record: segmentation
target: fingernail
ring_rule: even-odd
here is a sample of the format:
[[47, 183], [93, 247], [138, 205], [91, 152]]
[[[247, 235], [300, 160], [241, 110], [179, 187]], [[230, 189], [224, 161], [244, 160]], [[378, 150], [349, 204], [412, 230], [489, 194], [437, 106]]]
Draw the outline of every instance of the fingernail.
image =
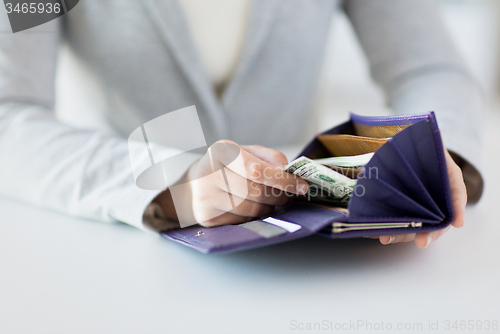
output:
[[384, 245], [387, 245], [391, 243], [395, 240], [395, 236], [393, 235], [391, 235], [389, 239], [386, 243], [380, 242]]
[[430, 235], [428, 235], [427, 240], [426, 246], [423, 248], [427, 248], [430, 244], [432, 241], [432, 236]]
[[298, 194], [303, 195], [307, 193], [308, 189], [309, 188], [307, 184], [302, 184], [297, 187]]

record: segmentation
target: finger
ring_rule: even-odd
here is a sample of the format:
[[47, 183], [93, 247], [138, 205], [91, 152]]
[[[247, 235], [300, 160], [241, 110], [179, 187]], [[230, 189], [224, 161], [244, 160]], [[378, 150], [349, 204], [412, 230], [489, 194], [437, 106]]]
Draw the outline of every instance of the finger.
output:
[[279, 168], [283, 169], [288, 164], [288, 160], [282, 152], [269, 148], [258, 145], [243, 145], [242, 148], [260, 159], [269, 163]]
[[217, 215], [214, 217], [209, 218], [200, 222], [199, 224], [205, 227], [213, 227], [217, 226], [235, 224], [242, 223], [250, 221], [254, 219], [253, 217], [247, 217], [241, 216], [228, 212], [219, 211]]
[[415, 239], [415, 244], [416, 244], [418, 248], [424, 248], [428, 247], [431, 243], [435, 241], [450, 229], [451, 226], [448, 226], [448, 227], [442, 230], [424, 233], [418, 233]]
[[446, 161], [448, 169], [449, 178], [453, 204], [455, 215], [453, 222], [451, 223], [454, 227], [461, 228], [464, 224], [465, 207], [467, 202], [467, 197], [466, 188], [463, 180], [463, 176], [460, 168], [455, 163], [447, 150], [445, 150]]
[[242, 149], [241, 152], [242, 164], [238, 163], [231, 163], [225, 166], [245, 178], [255, 182], [292, 193], [297, 194], [305, 194], [308, 190], [308, 185], [306, 181], [292, 174], [286, 172], [280, 168], [276, 167], [269, 163], [260, 159], [247, 151]]
[[411, 241], [415, 239], [415, 233], [411, 233], [411, 234], [388, 235], [380, 236], [379, 238], [380, 242], [384, 245], [390, 244], [403, 242], [407, 242]]
[[252, 181], [248, 181], [249, 192], [247, 198], [248, 199], [255, 202], [266, 204], [274, 206], [281, 206], [286, 205], [294, 196], [282, 190], [264, 185]]
[[247, 217], [259, 217], [269, 215], [274, 212], [274, 206], [251, 201], [246, 199], [241, 198], [230, 194], [221, 192], [214, 195], [212, 204], [214, 208], [220, 211], [225, 212], [230, 212], [236, 215]]
[[247, 179], [228, 169], [225, 170], [226, 175], [227, 185], [223, 178], [217, 178], [217, 186], [222, 190], [243, 199], [247, 199], [254, 202], [276, 206], [286, 205], [292, 196], [281, 190], [264, 185]]

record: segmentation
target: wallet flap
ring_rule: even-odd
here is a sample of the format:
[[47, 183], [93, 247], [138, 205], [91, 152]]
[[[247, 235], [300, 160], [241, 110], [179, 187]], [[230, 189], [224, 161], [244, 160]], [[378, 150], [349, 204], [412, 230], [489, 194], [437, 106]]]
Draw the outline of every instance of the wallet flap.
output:
[[[198, 225], [185, 228], [167, 231], [162, 233], [165, 237], [195, 249], [203, 253], [225, 253], [251, 249], [271, 245], [309, 236], [332, 224], [333, 221], [346, 221], [346, 214], [341, 211], [334, 211], [311, 205], [296, 202], [287, 207], [282, 212], [276, 213], [270, 217], [255, 220], [255, 225], [270, 224], [283, 228], [283, 233], [271, 233], [270, 237], [267, 229], [258, 232], [259, 227], [245, 227], [246, 223], [235, 225], [227, 225], [209, 228], [202, 227]], [[278, 221], [274, 223], [273, 219]]]
[[[380, 212], [380, 208], [385, 202], [390, 201], [392, 206], [404, 208], [410, 212], [409, 203], [405, 197], [400, 194], [410, 189], [407, 195], [416, 199], [412, 205], [413, 211], [425, 204], [425, 199], [435, 202], [427, 208], [428, 212], [435, 211], [436, 206], [440, 211], [434, 213], [435, 224], [439, 223], [452, 216], [451, 201], [451, 195], [443, 147], [438, 128], [432, 113], [428, 119], [419, 122], [397, 134], [375, 154], [374, 158], [365, 166], [365, 173], [372, 171], [378, 171], [376, 179], [382, 174], [385, 178], [385, 182], [391, 187], [398, 190], [399, 194], [380, 196], [378, 192], [381, 182], [373, 182], [371, 174], [364, 178], [358, 178], [357, 187], [362, 187], [367, 193], [361, 197], [354, 193], [349, 204], [350, 220], [357, 221], [370, 219], [370, 212]], [[405, 171], [401, 178], [390, 177], [401, 173], [401, 169]], [[416, 186], [415, 175], [423, 187]], [[404, 163], [397, 157], [400, 153], [404, 158]], [[390, 219], [393, 215], [389, 213], [385, 218]], [[377, 214], [376, 220], [380, 221], [380, 214]], [[417, 217], [410, 217], [411, 221]], [[428, 198], [424, 193], [428, 193]], [[431, 218], [424, 216], [421, 218]]]
[[445, 216], [434, 200], [421, 179], [414, 170], [414, 169], [391, 139], [387, 145], [382, 146], [380, 154], [374, 155], [372, 164], [379, 167], [376, 169], [369, 167], [367, 176], [371, 177], [375, 177], [394, 187], [406, 197], [410, 199], [420, 206], [433, 213], [433, 218], [442, 220]]

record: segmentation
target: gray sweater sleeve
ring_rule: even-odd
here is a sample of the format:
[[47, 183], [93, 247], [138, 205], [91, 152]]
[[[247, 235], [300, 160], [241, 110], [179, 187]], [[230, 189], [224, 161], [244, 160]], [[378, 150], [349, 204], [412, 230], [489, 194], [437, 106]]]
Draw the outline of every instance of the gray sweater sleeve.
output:
[[[55, 95], [54, 83], [60, 34], [60, 20], [55, 20], [26, 32], [12, 34], [6, 16], [0, 16], [0, 104], [0, 196], [22, 201], [42, 207], [87, 218], [108, 222], [121, 221], [143, 229], [144, 210], [159, 192], [142, 190], [135, 186], [130, 165], [128, 145], [126, 140], [105, 135], [100, 133], [72, 128], [59, 122], [53, 114]], [[137, 149], [138, 159], [142, 153], [142, 149]]]
[[435, 111], [446, 147], [453, 152], [452, 156], [462, 169], [470, 203], [479, 201], [483, 187], [483, 180], [477, 169], [480, 164], [480, 137], [481, 115], [483, 107], [483, 98], [480, 87], [455, 49], [439, 15], [439, 9], [435, 3], [429, 0], [346, 0], [344, 9], [351, 21], [369, 61], [372, 75], [375, 81], [383, 87], [388, 105], [397, 114], [417, 113], [429, 111]]

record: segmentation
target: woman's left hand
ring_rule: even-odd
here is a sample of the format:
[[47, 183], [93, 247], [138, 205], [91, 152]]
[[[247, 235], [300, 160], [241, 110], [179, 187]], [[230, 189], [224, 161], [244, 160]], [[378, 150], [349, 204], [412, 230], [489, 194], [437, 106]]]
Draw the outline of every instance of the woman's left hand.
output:
[[455, 215], [453, 222], [446, 229], [430, 232], [393, 235], [385, 235], [372, 238], [378, 238], [383, 245], [396, 243], [414, 241], [418, 248], [425, 248], [444, 234], [452, 226], [456, 228], [461, 228], [464, 224], [464, 215], [467, 198], [466, 190], [461, 169], [459, 167], [453, 160], [448, 151], [445, 148], [445, 154], [450, 184]]

